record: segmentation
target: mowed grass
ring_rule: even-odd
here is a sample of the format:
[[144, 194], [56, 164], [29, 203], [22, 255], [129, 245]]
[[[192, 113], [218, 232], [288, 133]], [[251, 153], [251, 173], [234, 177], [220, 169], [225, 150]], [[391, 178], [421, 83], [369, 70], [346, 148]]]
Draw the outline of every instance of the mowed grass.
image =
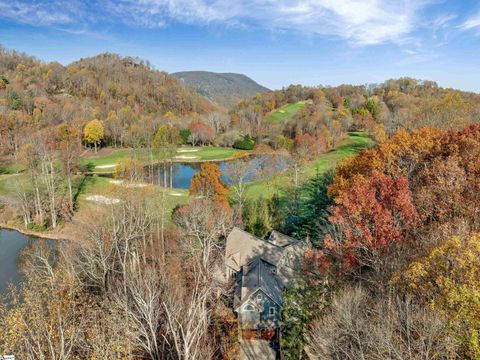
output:
[[[73, 191], [76, 201], [79, 213], [83, 213], [88, 215], [88, 211], [93, 207], [105, 205], [98, 202], [87, 200], [87, 197], [91, 195], [102, 195], [114, 199], [123, 188], [121, 186], [111, 183], [112, 178], [97, 176], [75, 176], [73, 183]], [[12, 200], [16, 197], [17, 190], [22, 189], [30, 189], [31, 186], [27, 174], [22, 173], [15, 175], [0, 175], [0, 197], [8, 198]], [[182, 189], [167, 189], [165, 191], [165, 197], [167, 213], [169, 213], [178, 205], [184, 204], [188, 202], [189, 196], [188, 190]], [[161, 189], [159, 186], [151, 185], [159, 194]], [[141, 189], [131, 189], [131, 191], [141, 191]]]
[[[78, 195], [77, 203], [79, 212], [87, 211], [93, 206], [105, 206], [98, 202], [87, 200], [88, 196], [93, 195], [102, 195], [109, 198], [115, 198], [120, 191], [124, 190], [122, 186], [111, 183], [112, 178], [97, 176], [86, 176], [79, 180], [82, 184], [77, 183]], [[189, 197], [188, 190], [180, 189], [171, 189], [165, 188], [165, 200], [167, 213], [169, 213], [178, 205], [187, 203]], [[162, 189], [160, 186], [150, 185], [158, 194]], [[134, 189], [128, 191], [142, 191], [143, 188]]]
[[19, 163], [15, 162], [12, 163], [0, 165], [0, 175], [9, 174], [15, 174], [24, 171], [25, 169], [23, 165]]
[[[304, 179], [310, 178], [318, 172], [322, 173], [334, 168], [339, 160], [354, 155], [362, 149], [372, 146], [374, 142], [371, 137], [364, 133], [359, 133], [353, 132], [348, 134], [348, 137], [342, 140], [336, 149], [321, 155], [318, 159], [311, 162], [307, 165], [303, 172], [302, 177]], [[247, 195], [252, 198], [267, 197], [273, 195], [278, 188], [286, 188], [292, 175], [288, 170], [286, 172], [279, 174], [273, 178], [249, 183], [247, 186]]]
[[[231, 159], [248, 154], [248, 151], [229, 148], [210, 146], [206, 146], [204, 147], [184, 147], [178, 148], [173, 158], [174, 161], [183, 162], [210, 161], [217, 161]], [[80, 160], [82, 164], [89, 167], [93, 172], [109, 172], [113, 170], [113, 168], [102, 169], [94, 168], [98, 166], [115, 165], [127, 158], [134, 158], [147, 164], [151, 161], [150, 152], [144, 149], [117, 149], [105, 155], [84, 157]], [[153, 152], [153, 160], [158, 161], [162, 159], [162, 154]]]
[[7, 196], [14, 195], [17, 190], [23, 186], [28, 186], [28, 179], [22, 174], [14, 175], [0, 175], [0, 196]]
[[287, 104], [267, 115], [266, 121], [273, 122], [282, 122], [287, 120], [291, 118], [307, 104], [311, 104], [313, 102], [310, 100], [305, 100], [292, 104]]

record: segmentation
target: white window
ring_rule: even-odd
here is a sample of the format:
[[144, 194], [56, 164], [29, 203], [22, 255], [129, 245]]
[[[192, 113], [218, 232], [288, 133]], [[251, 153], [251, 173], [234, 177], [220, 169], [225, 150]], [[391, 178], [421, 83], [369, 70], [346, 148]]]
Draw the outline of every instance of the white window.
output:
[[269, 310], [269, 315], [273, 315], [271, 316], [275, 315], [276, 311], [275, 307], [270, 307]]
[[250, 304], [246, 304], [244, 307], [244, 311], [253, 311], [255, 310], [253, 306]]
[[261, 293], [258, 293], [257, 296], [257, 300], [260, 301], [263, 299], [263, 298]]

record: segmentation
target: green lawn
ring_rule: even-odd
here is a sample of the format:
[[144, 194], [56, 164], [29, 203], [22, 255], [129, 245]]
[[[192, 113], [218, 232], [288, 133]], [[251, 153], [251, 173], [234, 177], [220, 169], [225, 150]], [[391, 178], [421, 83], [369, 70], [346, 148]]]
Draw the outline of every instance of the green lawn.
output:
[[[178, 148], [176, 153], [173, 157], [174, 161], [184, 162], [207, 161], [216, 161], [229, 159], [242, 156], [248, 153], [248, 151], [229, 148], [210, 146], [206, 146], [204, 147], [184, 147]], [[105, 168], [94, 168], [98, 166], [105, 166], [114, 165], [126, 158], [133, 158], [138, 159], [146, 164], [150, 162], [150, 154], [148, 150], [142, 149], [117, 149], [105, 155], [87, 157], [81, 158], [81, 163], [89, 167], [91, 171], [100, 172], [109, 172], [113, 170], [113, 167]], [[161, 160], [161, 155], [158, 153], [153, 155], [155, 161]]]
[[6, 196], [10, 194], [13, 194], [18, 183], [18, 181], [22, 181], [23, 179], [18, 176], [10, 175], [0, 175], [0, 196]]
[[294, 116], [295, 114], [307, 104], [311, 104], [313, 102], [310, 100], [304, 100], [293, 104], [287, 104], [267, 115], [266, 121], [273, 122], [282, 122], [287, 120]]
[[13, 174], [18, 173], [24, 171], [24, 166], [18, 163], [9, 163], [11, 164], [6, 164], [0, 165], [0, 175], [5, 174]]
[[[355, 154], [362, 149], [372, 146], [374, 142], [366, 133], [353, 133], [348, 133], [348, 137], [341, 141], [336, 150], [333, 150], [320, 156], [317, 160], [311, 162], [306, 168], [303, 174], [304, 178], [312, 177], [317, 171], [321, 173], [326, 171], [335, 167], [338, 161], [344, 158]], [[291, 173], [287, 172], [277, 175], [276, 178], [249, 183], [247, 186], [247, 195], [254, 198], [269, 196], [273, 194], [279, 186], [284, 187], [288, 184]]]
[[[77, 179], [76, 187], [79, 188], [78, 199], [78, 204], [79, 210], [88, 209], [89, 206], [94, 205], [102, 206], [102, 205], [86, 199], [90, 195], [102, 195], [111, 198], [115, 198], [115, 194], [117, 190], [121, 189], [119, 185], [112, 184], [111, 181], [114, 179], [98, 176], [88, 176]], [[170, 212], [177, 205], [186, 203], [188, 200], [188, 190], [180, 189], [170, 189], [166, 188], [166, 204], [167, 212]], [[158, 186], [153, 186], [158, 190], [162, 189]], [[81, 180], [82, 184], [78, 184]]]

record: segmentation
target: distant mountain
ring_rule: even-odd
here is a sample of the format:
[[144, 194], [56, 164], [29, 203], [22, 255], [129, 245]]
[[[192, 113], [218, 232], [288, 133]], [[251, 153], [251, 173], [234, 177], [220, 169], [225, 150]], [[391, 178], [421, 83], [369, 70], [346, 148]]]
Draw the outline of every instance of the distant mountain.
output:
[[233, 73], [218, 73], [203, 71], [188, 71], [169, 74], [175, 77], [181, 81], [187, 86], [194, 90], [201, 95], [206, 97], [217, 103], [226, 107], [232, 106], [242, 99], [247, 99], [252, 97], [259, 93], [267, 92], [269, 89], [260, 85], [246, 75]]

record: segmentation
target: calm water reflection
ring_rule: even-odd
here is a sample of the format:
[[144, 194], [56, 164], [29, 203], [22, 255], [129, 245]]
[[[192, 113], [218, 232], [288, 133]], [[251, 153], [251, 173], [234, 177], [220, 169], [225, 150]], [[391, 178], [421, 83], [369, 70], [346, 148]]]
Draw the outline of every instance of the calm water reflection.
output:
[[31, 245], [36, 241], [47, 241], [53, 243], [53, 241], [45, 240], [34, 237], [24, 235], [16, 231], [9, 230], [0, 228], [0, 294], [3, 293], [10, 283], [17, 284], [22, 280], [22, 276], [19, 270], [20, 257], [22, 250]]
[[[202, 162], [190, 162], [188, 163], [183, 163], [163, 164], [156, 165], [153, 170], [153, 178], [155, 184], [171, 186], [174, 188], [188, 189], [190, 186], [190, 181], [194, 174], [200, 172]], [[256, 156], [258, 157], [245, 158], [238, 161], [248, 162], [250, 166], [249, 170], [244, 181], [255, 181], [263, 178], [267, 178], [273, 176], [277, 172], [284, 170], [287, 166], [287, 161], [284, 157]], [[216, 162], [220, 167], [222, 171], [222, 180], [229, 185], [235, 183], [228, 175], [227, 166], [232, 160], [226, 161]], [[147, 180], [149, 183], [151, 174], [149, 174]], [[147, 167], [147, 173], [150, 171]]]

